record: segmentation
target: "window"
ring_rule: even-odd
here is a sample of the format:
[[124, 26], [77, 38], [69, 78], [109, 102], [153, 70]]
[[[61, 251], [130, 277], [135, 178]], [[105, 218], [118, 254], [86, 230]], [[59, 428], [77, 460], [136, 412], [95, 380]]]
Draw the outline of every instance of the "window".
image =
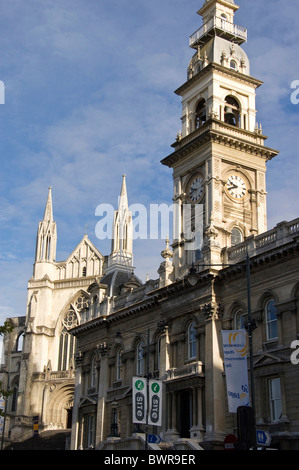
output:
[[243, 241], [242, 232], [237, 228], [233, 228], [231, 232], [231, 246], [237, 245]]
[[11, 412], [15, 412], [17, 408], [17, 401], [18, 393], [19, 389], [17, 384], [13, 387], [13, 391], [11, 399]]
[[77, 299], [76, 304], [76, 308], [79, 312], [84, 309], [88, 307], [88, 299], [85, 297], [81, 296]]
[[157, 368], [158, 372], [160, 370], [160, 366], [161, 352], [161, 336], [160, 336], [157, 342]]
[[188, 329], [188, 359], [192, 359], [196, 357], [196, 332], [194, 323], [191, 323]]
[[235, 60], [231, 60], [230, 63], [230, 68], [234, 70], [237, 70], [237, 64]]
[[121, 380], [122, 362], [122, 349], [118, 349], [116, 357], [116, 380]]
[[88, 424], [87, 435], [87, 444], [88, 448], [94, 446], [94, 433], [95, 421], [95, 417], [94, 415], [90, 415], [89, 417], [88, 415], [87, 426]]
[[274, 299], [272, 299], [267, 302], [265, 309], [266, 319], [266, 324], [267, 340], [276, 339], [278, 335], [277, 334], [277, 315], [275, 303]]
[[270, 411], [271, 421], [276, 421], [280, 419], [282, 414], [282, 410], [281, 389], [280, 378], [274, 378], [269, 380], [269, 389], [270, 407]]
[[17, 352], [21, 352], [23, 348], [24, 336], [25, 336], [24, 333], [22, 333], [18, 336], [17, 340], [16, 349]]
[[224, 30], [226, 30], [227, 24], [227, 16], [225, 14], [221, 14], [221, 28]]
[[77, 326], [78, 322], [76, 312], [71, 308], [65, 315], [62, 323], [63, 327], [60, 336], [59, 348], [58, 363], [58, 370], [68, 370], [71, 365], [75, 350], [75, 340], [74, 336], [68, 333], [68, 330], [73, 327]]
[[137, 345], [137, 375], [143, 375], [144, 371], [144, 354], [143, 356], [144, 349], [144, 345], [142, 341], [140, 341]]
[[96, 378], [97, 374], [96, 365], [96, 360], [97, 359], [93, 358], [91, 363], [90, 380], [90, 386], [91, 388], [95, 388], [96, 386]]
[[198, 104], [196, 108], [195, 115], [196, 113], [195, 122], [195, 128], [197, 129], [203, 125], [206, 121], [206, 107], [205, 100], [203, 99], [201, 99]]
[[245, 329], [245, 325], [247, 320], [247, 313], [245, 313], [242, 309], [238, 309], [235, 314], [234, 321], [235, 325], [235, 329], [237, 330], [241, 329]]

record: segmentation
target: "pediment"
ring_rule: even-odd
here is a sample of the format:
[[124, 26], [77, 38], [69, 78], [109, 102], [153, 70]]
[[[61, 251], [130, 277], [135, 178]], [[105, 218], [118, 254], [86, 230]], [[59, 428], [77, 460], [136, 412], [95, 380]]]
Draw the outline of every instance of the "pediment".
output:
[[270, 365], [272, 365], [276, 363], [279, 363], [284, 362], [283, 358], [276, 354], [266, 352], [266, 353], [261, 354], [259, 358], [254, 362], [254, 367]]
[[79, 402], [79, 406], [80, 408], [86, 406], [92, 405], [96, 405], [97, 403], [97, 401], [89, 397], [84, 397], [80, 403]]

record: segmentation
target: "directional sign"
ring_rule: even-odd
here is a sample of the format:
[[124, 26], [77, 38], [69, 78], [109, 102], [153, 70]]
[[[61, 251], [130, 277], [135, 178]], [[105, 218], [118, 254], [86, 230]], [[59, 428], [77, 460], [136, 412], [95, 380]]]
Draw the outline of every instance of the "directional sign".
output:
[[158, 444], [160, 443], [162, 439], [161, 438], [159, 435], [151, 434], [149, 434], [148, 437], [148, 441], [149, 443]]
[[258, 430], [257, 431], [257, 444], [260, 445], [265, 446], [269, 446], [271, 442], [271, 437], [268, 431]]

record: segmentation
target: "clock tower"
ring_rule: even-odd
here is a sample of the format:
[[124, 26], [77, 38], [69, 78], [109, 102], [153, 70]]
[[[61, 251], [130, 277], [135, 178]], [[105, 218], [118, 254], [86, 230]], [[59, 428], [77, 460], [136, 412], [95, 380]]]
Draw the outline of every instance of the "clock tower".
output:
[[173, 251], [173, 279], [182, 278], [193, 265], [213, 265], [215, 269], [220, 269], [222, 261], [222, 249], [241, 242], [247, 237], [267, 231], [266, 190], [266, 163], [278, 154], [276, 150], [266, 147], [261, 125], [256, 124], [256, 90], [263, 83], [250, 75], [250, 61], [241, 46], [247, 39], [247, 30], [234, 23], [234, 15], [239, 7], [231, 0], [206, 0], [198, 13], [203, 18], [203, 24], [190, 38], [189, 45], [195, 52], [190, 61], [187, 72], [187, 81], [175, 91], [182, 101], [182, 128], [173, 144], [174, 152], [162, 160], [163, 164], [173, 169], [173, 200], [175, 205]]

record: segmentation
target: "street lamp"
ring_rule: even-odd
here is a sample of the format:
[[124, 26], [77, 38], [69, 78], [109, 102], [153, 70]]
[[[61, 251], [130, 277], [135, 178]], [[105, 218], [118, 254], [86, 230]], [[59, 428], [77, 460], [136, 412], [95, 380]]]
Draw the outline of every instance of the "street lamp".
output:
[[[149, 406], [149, 381], [152, 376], [152, 375], [149, 371], [149, 364], [150, 342], [150, 328], [148, 328], [147, 331], [147, 347], [146, 368], [146, 373], [144, 377], [146, 378], [146, 386], [147, 400], [146, 421], [146, 426], [145, 449], [149, 448], [148, 447], [148, 428]], [[120, 343], [122, 339], [122, 336], [120, 331], [118, 331], [115, 336], [115, 342]], [[135, 334], [137, 334], [143, 336], [143, 333], [132, 331], [128, 331], [122, 330], [125, 332], [129, 332]]]
[[[247, 298], [247, 311], [248, 320], [244, 328], [248, 331], [249, 345], [249, 360], [250, 378], [251, 400], [251, 404], [253, 419], [253, 424], [255, 427], [255, 403], [254, 380], [253, 353], [252, 334], [256, 328], [256, 324], [254, 320], [252, 320], [251, 302], [251, 289], [250, 266], [250, 260], [248, 251], [248, 247], [246, 245], [246, 259], [244, 263], [228, 264], [201, 264], [197, 266], [210, 267], [244, 267], [245, 265], [246, 271], [246, 276]], [[196, 283], [194, 276], [195, 276], [197, 272], [193, 263], [189, 271], [189, 275], [191, 278], [191, 285], [195, 285]]]
[[[150, 327], [147, 330], [147, 346], [146, 369], [146, 373], [144, 376], [146, 379], [146, 390], [147, 398], [146, 421], [146, 426], [145, 449], [148, 449], [148, 437], [149, 417], [150, 407], [149, 398], [150, 392], [149, 388], [150, 382], [152, 375], [149, 370], [150, 345]], [[157, 323], [157, 327], [159, 331], [164, 332], [167, 326], [167, 322], [163, 320]], [[121, 331], [117, 331], [115, 338], [116, 343], [120, 343], [122, 339]], [[134, 331], [130, 330], [128, 331], [122, 330], [128, 333], [137, 334], [144, 337], [144, 333]]]

